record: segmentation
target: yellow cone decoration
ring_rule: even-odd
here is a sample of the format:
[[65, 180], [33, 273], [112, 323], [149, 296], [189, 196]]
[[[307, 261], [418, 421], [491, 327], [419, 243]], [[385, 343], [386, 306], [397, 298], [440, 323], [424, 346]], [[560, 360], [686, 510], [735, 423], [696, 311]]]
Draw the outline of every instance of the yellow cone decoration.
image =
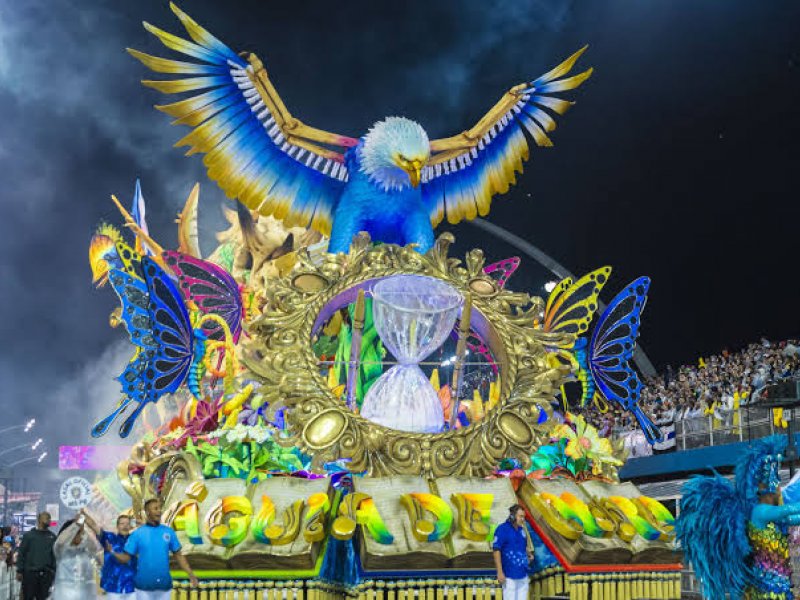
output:
[[499, 378], [495, 381], [490, 382], [488, 404], [486, 411], [490, 410], [496, 406], [499, 401], [500, 395], [500, 382]]
[[338, 381], [334, 367], [330, 367], [328, 371], [328, 375], [327, 382], [328, 388], [332, 390], [338, 386]]
[[440, 382], [438, 369], [434, 367], [430, 378], [430, 382], [434, 389], [438, 392], [440, 388]]
[[483, 400], [478, 390], [476, 388], [473, 393], [473, 399], [471, 405], [471, 422], [476, 422], [480, 420], [485, 416]]

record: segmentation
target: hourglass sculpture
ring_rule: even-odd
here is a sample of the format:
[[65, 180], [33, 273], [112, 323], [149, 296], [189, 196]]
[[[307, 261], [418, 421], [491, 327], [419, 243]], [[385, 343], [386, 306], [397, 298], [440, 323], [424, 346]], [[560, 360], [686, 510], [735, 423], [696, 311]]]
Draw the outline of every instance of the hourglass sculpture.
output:
[[382, 280], [373, 287], [373, 317], [376, 329], [383, 343], [399, 362], [380, 377], [370, 388], [364, 400], [361, 411], [363, 417], [381, 425], [403, 431], [423, 433], [435, 433], [443, 430], [444, 420], [442, 408], [436, 392], [418, 364], [444, 343], [453, 328], [463, 301], [461, 294], [451, 286], [436, 278], [414, 275], [397, 275]]

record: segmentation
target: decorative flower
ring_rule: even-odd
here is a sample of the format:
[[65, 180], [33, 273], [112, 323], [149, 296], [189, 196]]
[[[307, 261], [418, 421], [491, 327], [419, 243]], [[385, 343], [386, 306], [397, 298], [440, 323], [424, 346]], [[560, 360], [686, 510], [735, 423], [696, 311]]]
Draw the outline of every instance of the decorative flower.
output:
[[262, 444], [273, 437], [273, 429], [263, 424], [259, 424], [255, 426], [249, 427], [249, 438], [253, 441]]
[[214, 400], [203, 400], [197, 401], [193, 416], [187, 419], [181, 435], [171, 442], [171, 444], [180, 448], [188, 438], [195, 441], [202, 437], [207, 437], [219, 427], [219, 415], [221, 406], [223, 401], [219, 399]]
[[248, 428], [246, 425], [238, 424], [236, 426], [230, 429], [225, 430], [224, 433], [225, 440], [229, 443], [234, 444], [243, 442], [248, 436]]
[[501, 471], [510, 471], [521, 468], [521, 464], [519, 460], [515, 458], [507, 458], [502, 459], [497, 468]]
[[169, 421], [167, 428], [169, 432], [172, 432], [182, 428], [185, 426], [185, 420], [182, 415], [178, 415]]
[[568, 414], [568, 418], [574, 425], [574, 429], [566, 424], [560, 424], [553, 429], [552, 436], [568, 440], [565, 450], [565, 454], [575, 460], [585, 459], [593, 462], [593, 469], [596, 473], [603, 463], [618, 466], [623, 462], [613, 456], [613, 449], [609, 440], [601, 437], [593, 426], [587, 424], [583, 416]]
[[243, 442], [255, 442], [262, 444], [271, 438], [273, 434], [272, 430], [268, 427], [261, 425], [251, 426], [241, 423], [230, 429], [218, 429], [208, 433], [206, 437], [210, 440], [216, 439], [221, 440], [228, 445], [239, 445]]
[[224, 428], [231, 428], [241, 421], [240, 416], [241, 412], [247, 408], [246, 403], [252, 394], [255, 386], [251, 383], [249, 383], [236, 393], [226, 395], [221, 406], [221, 414], [225, 416], [224, 423]]
[[248, 426], [254, 426], [258, 424], [260, 420], [260, 410], [255, 410], [251, 408], [244, 408], [239, 412], [238, 417], [239, 423]]
[[240, 423], [253, 427], [261, 425], [267, 421], [265, 413], [270, 403], [265, 402], [258, 406], [249, 406], [242, 409], [238, 417]]
[[534, 478], [541, 478], [550, 476], [557, 469], [562, 469], [572, 472], [570, 468], [574, 462], [566, 456], [564, 450], [568, 441], [564, 439], [560, 439], [553, 443], [539, 447], [536, 453], [531, 456], [531, 467], [528, 474]]
[[219, 400], [202, 400], [197, 403], [195, 415], [186, 425], [186, 429], [193, 435], [213, 431], [219, 426], [219, 411], [222, 403]]

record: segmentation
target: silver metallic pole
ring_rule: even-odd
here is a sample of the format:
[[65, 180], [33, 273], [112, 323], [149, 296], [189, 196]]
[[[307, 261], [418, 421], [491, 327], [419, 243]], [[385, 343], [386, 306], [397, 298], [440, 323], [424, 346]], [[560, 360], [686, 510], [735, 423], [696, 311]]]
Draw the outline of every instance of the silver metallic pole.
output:
[[456, 359], [453, 373], [452, 386], [451, 413], [449, 421], [449, 426], [451, 430], [455, 428], [460, 402], [460, 390], [463, 379], [463, 365], [466, 353], [466, 344], [470, 329], [472, 299], [470, 294], [467, 294], [465, 300], [462, 310], [458, 339], [456, 350]]
[[364, 289], [358, 291], [352, 324], [350, 358], [349, 356], [347, 383], [347, 405], [351, 410], [355, 410], [356, 404], [356, 398], [357, 376], [358, 372], [362, 338], [365, 316], [365, 298]]

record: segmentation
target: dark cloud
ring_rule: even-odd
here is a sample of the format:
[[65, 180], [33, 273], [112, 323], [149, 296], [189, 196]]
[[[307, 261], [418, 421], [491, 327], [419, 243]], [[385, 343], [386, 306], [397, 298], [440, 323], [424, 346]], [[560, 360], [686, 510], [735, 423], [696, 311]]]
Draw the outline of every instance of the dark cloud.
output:
[[[288, 105], [302, 120], [325, 129], [357, 136], [385, 114], [402, 114], [418, 120], [436, 137], [467, 129], [509, 86], [537, 76], [587, 42], [592, 45], [582, 63], [596, 67], [595, 75], [575, 96], [579, 104], [559, 122], [554, 149], [535, 151], [516, 189], [494, 203], [490, 219], [538, 245], [576, 273], [611, 263], [618, 273], [608, 288], [613, 292], [635, 276], [648, 273], [654, 280], [643, 329], [643, 343], [656, 363], [676, 362], [758, 337], [796, 334], [797, 285], [793, 282], [799, 216], [794, 194], [798, 154], [800, 89], [796, 59], [800, 6], [795, 2], [575, 3], [564, 0], [437, 2], [184, 2], [181, 7], [235, 49], [258, 52]], [[198, 157], [187, 159], [171, 145], [183, 134], [151, 106], [163, 99], [138, 83], [147, 71], [123, 51], [128, 45], [155, 54], [166, 52], [140, 26], [143, 19], [176, 33], [181, 29], [165, 2], [33, 0], [0, 5], [0, 331], [4, 346], [0, 368], [3, 421], [18, 422], [27, 414], [40, 418], [52, 452], [59, 443], [85, 443], [91, 422], [118, 399], [114, 377], [126, 359], [123, 333], [106, 325], [114, 300], [111, 290], [93, 291], [86, 259], [88, 239], [99, 220], [118, 221], [109, 193], [129, 202], [135, 177], [142, 177], [151, 229], [168, 246], [174, 242], [173, 217], [195, 180], [201, 182], [201, 236], [210, 247], [224, 197], [206, 178]], [[503, 258], [514, 251], [465, 224], [455, 228], [459, 252], [480, 245], [491, 258]], [[539, 291], [548, 274], [528, 263], [513, 282], [515, 287]]]

